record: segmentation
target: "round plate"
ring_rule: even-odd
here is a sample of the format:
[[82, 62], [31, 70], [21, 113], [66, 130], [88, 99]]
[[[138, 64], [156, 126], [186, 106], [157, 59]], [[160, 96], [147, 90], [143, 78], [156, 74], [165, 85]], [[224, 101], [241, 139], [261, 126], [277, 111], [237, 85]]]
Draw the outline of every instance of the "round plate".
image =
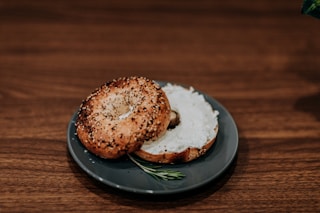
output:
[[[88, 151], [81, 143], [76, 135], [75, 122], [77, 118], [77, 113], [74, 114], [69, 122], [67, 135], [69, 152], [75, 161], [88, 175], [101, 182], [109, 186], [125, 191], [142, 194], [147, 194], [164, 195], [185, 192], [202, 186], [212, 181], [222, 174], [227, 169], [234, 159], [236, 155], [238, 147], [238, 133], [236, 125], [231, 115], [218, 101], [199, 91], [196, 91], [205, 96], [206, 101], [210, 103], [213, 108], [219, 111], [218, 121], [219, 125], [219, 129], [216, 141], [206, 154], [191, 162], [172, 165], [163, 165], [163, 168], [167, 168], [180, 171], [186, 175], [182, 180], [170, 180], [168, 181], [156, 179], [145, 173], [126, 157], [116, 160], [109, 160], [98, 157]], [[163, 87], [167, 82], [158, 82]]]

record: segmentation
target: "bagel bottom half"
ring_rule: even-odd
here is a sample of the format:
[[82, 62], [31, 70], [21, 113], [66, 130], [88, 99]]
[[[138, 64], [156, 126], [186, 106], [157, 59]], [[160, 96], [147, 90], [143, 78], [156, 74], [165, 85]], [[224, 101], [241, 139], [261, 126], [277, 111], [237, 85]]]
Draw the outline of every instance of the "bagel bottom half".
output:
[[180, 121], [175, 127], [167, 130], [166, 133], [155, 141], [146, 141], [140, 149], [134, 153], [144, 160], [157, 163], [171, 164], [181, 162], [189, 162], [198, 158], [206, 153], [215, 142], [218, 131], [218, 117], [219, 111], [212, 109], [211, 105], [205, 100], [203, 96], [197, 92], [192, 88], [187, 89], [177, 85], [167, 84], [163, 89], [167, 96], [172, 110], [178, 113]]

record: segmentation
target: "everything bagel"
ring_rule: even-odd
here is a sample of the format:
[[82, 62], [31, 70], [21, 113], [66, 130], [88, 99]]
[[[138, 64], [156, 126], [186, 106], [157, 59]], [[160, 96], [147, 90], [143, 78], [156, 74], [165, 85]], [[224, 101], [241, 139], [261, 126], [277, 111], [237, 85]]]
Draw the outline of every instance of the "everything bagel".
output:
[[95, 90], [83, 101], [78, 112], [78, 117], [76, 123], [76, 130], [78, 137], [83, 145], [91, 152], [103, 158], [112, 159], [118, 158], [128, 153], [131, 153], [139, 149], [145, 141], [153, 141], [165, 133], [170, 121], [170, 106], [166, 95], [158, 84], [153, 81], [143, 77], [128, 77], [121, 78], [108, 82]]

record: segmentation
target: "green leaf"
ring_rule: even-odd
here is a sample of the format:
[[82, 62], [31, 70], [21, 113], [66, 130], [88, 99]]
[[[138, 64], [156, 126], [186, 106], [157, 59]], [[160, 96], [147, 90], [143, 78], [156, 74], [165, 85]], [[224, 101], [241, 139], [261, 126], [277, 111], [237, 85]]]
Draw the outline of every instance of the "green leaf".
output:
[[318, 18], [320, 18], [320, 0], [304, 0], [303, 3], [301, 12], [304, 14], [312, 16]]

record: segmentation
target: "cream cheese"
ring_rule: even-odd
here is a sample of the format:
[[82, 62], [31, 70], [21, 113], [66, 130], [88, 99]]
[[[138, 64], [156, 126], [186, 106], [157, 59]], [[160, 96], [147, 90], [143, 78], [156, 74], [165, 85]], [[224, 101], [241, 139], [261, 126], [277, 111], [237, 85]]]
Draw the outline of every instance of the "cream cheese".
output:
[[216, 137], [217, 132], [214, 130], [218, 124], [218, 116], [219, 112], [217, 110], [213, 110], [211, 106], [202, 95], [197, 92], [191, 87], [188, 89], [177, 85], [167, 84], [163, 89], [167, 96], [172, 110], [176, 111], [180, 116], [180, 123], [174, 129], [170, 129], [161, 137], [155, 141], [149, 141], [145, 142], [141, 149], [152, 154], [158, 154], [168, 152], [181, 152], [188, 148], [188, 147], [201, 148], [209, 141]]

